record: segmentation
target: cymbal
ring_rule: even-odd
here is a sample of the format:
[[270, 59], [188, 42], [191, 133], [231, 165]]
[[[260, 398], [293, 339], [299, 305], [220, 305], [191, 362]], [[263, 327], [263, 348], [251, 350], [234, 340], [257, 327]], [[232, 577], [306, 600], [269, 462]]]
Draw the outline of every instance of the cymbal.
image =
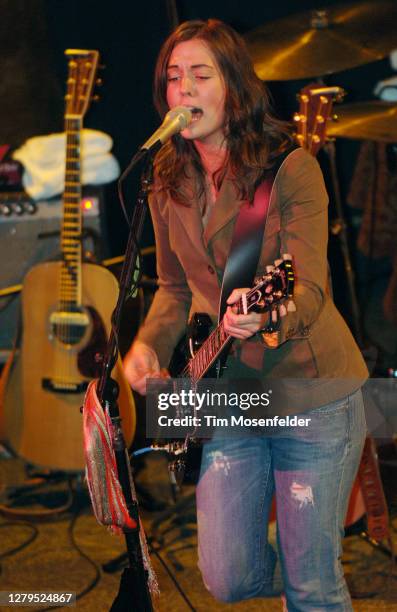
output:
[[397, 2], [393, 0], [371, 1], [338, 5], [324, 9], [300, 13], [268, 23], [249, 32], [244, 37], [253, 60], [256, 73], [262, 80], [282, 80], [301, 79], [326, 75], [372, 62], [383, 58], [397, 46]]
[[380, 101], [368, 101], [339, 106], [336, 110], [336, 114], [337, 118], [335, 122], [329, 121], [327, 128], [327, 136], [378, 141], [389, 143], [397, 143], [397, 104]]

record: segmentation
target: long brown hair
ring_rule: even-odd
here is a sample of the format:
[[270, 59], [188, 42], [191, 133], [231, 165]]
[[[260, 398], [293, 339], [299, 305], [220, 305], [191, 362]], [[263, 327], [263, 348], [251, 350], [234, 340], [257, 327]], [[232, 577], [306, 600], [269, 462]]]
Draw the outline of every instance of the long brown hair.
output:
[[[244, 41], [230, 26], [218, 20], [211, 19], [207, 21], [196, 20], [184, 22], [170, 35], [161, 48], [156, 65], [154, 83], [154, 103], [162, 118], [168, 110], [166, 95], [167, 91], [167, 66], [172, 52], [176, 44], [198, 38], [206, 44], [216, 60], [226, 88], [225, 105], [226, 126], [225, 135], [228, 150], [227, 163], [236, 186], [240, 198], [252, 201], [255, 189], [267, 169], [269, 169], [277, 155], [288, 148], [292, 143], [291, 131], [288, 124], [277, 119], [271, 115], [269, 94], [265, 85], [256, 75]], [[156, 157], [156, 170], [162, 189], [168, 190], [172, 198], [180, 204], [189, 205], [191, 194], [187, 194], [183, 187], [186, 176], [186, 168], [190, 166], [196, 171], [199, 181], [198, 197], [205, 197], [205, 175], [199, 155], [192, 141], [176, 135], [162, 148]], [[217, 176], [222, 178], [225, 169], [221, 169]]]

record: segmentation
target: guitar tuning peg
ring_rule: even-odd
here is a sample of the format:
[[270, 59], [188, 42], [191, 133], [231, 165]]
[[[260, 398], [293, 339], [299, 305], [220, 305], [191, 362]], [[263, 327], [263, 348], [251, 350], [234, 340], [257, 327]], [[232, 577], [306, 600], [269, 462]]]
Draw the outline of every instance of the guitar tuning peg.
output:
[[103, 80], [101, 78], [97, 78], [96, 81], [96, 86], [101, 87], [103, 86]]
[[286, 316], [287, 314], [287, 309], [285, 305], [283, 304], [282, 303], [279, 307], [279, 316], [282, 317]]
[[277, 306], [273, 306], [271, 310], [271, 313], [267, 324], [265, 328], [264, 329], [265, 333], [272, 333], [277, 332], [279, 328], [280, 322], [278, 311], [278, 307]]
[[99, 95], [96, 95], [92, 96], [92, 101], [94, 102], [98, 102], [100, 100], [100, 96]]
[[287, 311], [290, 312], [296, 312], [297, 309], [295, 304], [293, 300], [291, 299], [290, 299], [287, 304]]
[[106, 65], [103, 64], [99, 64], [98, 66], [98, 70], [104, 70], [106, 69]]

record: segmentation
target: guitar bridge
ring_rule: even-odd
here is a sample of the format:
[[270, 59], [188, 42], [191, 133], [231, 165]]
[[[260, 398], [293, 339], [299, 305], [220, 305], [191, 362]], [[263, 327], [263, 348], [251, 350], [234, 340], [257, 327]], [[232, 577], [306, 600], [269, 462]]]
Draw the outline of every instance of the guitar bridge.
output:
[[42, 378], [42, 388], [49, 391], [58, 393], [73, 394], [79, 394], [85, 392], [88, 386], [88, 381], [81, 381], [77, 382], [69, 381], [65, 381], [47, 378]]

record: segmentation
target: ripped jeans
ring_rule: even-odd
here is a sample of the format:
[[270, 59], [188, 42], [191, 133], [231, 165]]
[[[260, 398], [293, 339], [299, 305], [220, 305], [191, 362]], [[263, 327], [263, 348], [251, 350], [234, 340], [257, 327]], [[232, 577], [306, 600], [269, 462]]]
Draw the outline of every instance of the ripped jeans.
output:
[[[312, 427], [291, 427], [285, 432], [271, 436], [259, 435], [235, 438], [214, 435], [212, 439], [204, 444], [200, 478], [197, 488], [197, 508], [199, 551], [199, 566], [206, 586], [216, 599], [226, 602], [273, 596], [283, 591], [286, 598], [288, 612], [316, 612], [322, 610], [341, 612], [351, 611], [352, 607], [340, 560], [345, 517], [351, 488], [358, 468], [366, 433], [362, 395], [360, 390], [346, 398], [304, 413], [304, 417], [312, 417]], [[277, 556], [267, 539], [269, 514], [274, 491], [276, 496], [278, 554], [281, 566], [282, 584], [274, 584], [273, 577]]]

